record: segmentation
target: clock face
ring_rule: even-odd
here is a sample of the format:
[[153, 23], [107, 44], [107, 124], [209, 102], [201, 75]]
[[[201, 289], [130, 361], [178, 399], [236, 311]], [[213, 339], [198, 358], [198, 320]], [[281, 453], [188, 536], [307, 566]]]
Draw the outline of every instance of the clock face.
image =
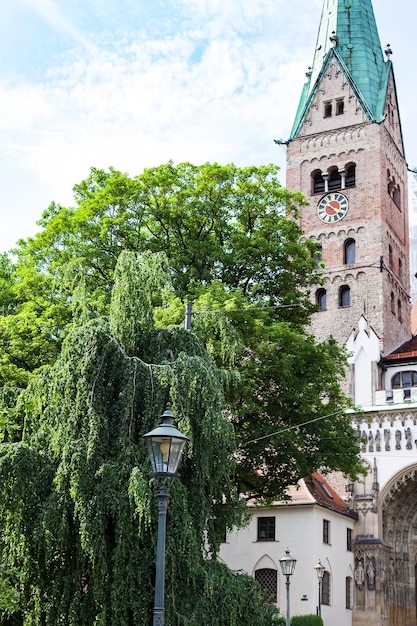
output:
[[348, 210], [348, 200], [343, 194], [336, 192], [325, 194], [318, 205], [317, 212], [320, 219], [326, 223], [333, 223], [342, 219], [346, 214]]

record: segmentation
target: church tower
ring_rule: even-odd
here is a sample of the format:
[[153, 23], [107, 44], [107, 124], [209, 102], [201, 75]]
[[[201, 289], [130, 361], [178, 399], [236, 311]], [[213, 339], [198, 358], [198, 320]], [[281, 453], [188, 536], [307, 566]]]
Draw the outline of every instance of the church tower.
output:
[[302, 208], [300, 222], [305, 235], [319, 243], [324, 270], [324, 286], [318, 286], [312, 295], [319, 309], [313, 316], [313, 331], [319, 341], [332, 335], [343, 345], [358, 328], [359, 320], [365, 320], [379, 341], [379, 352], [387, 355], [411, 337], [409, 291], [409, 235], [407, 193], [407, 171], [390, 46], [382, 51], [371, 0], [324, 0], [322, 14], [313, 63], [308, 72], [287, 148], [287, 187], [293, 190], [302, 190], [310, 204]]

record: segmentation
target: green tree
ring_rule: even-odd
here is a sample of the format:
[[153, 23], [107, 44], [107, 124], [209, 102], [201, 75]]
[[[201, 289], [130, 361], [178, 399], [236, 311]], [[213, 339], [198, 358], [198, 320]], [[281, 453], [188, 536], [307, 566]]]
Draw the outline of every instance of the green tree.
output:
[[177, 327], [155, 328], [150, 310], [155, 292], [168, 281], [161, 257], [123, 252], [116, 268], [110, 319], [91, 320], [73, 330], [64, 341], [62, 352], [56, 362], [32, 377], [28, 386], [18, 397], [17, 406], [24, 418], [23, 441], [0, 445], [0, 516], [2, 561], [9, 571], [18, 571], [22, 625], [129, 626], [151, 624], [157, 515], [154, 481], [149, 479], [149, 464], [142, 434], [153, 428], [170, 397], [181, 430], [191, 438], [181, 468], [181, 479], [174, 482], [170, 494], [167, 558], [166, 603], [167, 624], [201, 626], [270, 625], [275, 609], [262, 603], [256, 582], [247, 576], [235, 576], [224, 566], [215, 562], [220, 537], [218, 528], [242, 523], [244, 512], [233, 479], [235, 445], [233, 427], [223, 412], [223, 375], [195, 335]]
[[116, 262], [122, 250], [163, 253], [167, 256], [174, 291], [162, 294], [157, 290], [150, 296], [158, 326], [182, 322], [186, 300], [194, 302], [193, 328], [220, 369], [225, 370], [225, 400], [236, 434], [239, 450], [236, 482], [248, 495], [269, 498], [282, 494], [286, 486], [315, 470], [340, 470], [353, 475], [359, 470], [359, 452], [345, 408], [348, 404], [338, 385], [345, 368], [344, 356], [332, 341], [318, 343], [307, 333], [313, 307], [309, 295], [309, 287], [320, 282], [320, 270], [313, 255], [317, 247], [310, 239], [300, 243], [302, 236], [298, 223], [298, 206], [305, 198], [280, 186], [275, 165], [243, 168], [207, 164], [200, 166], [168, 163], [133, 178], [112, 169], [108, 172], [92, 169], [89, 178], [74, 187], [76, 206], [68, 209], [52, 203], [39, 222], [41, 230], [35, 237], [19, 243], [11, 290], [17, 300], [13, 313], [0, 318], [0, 354], [0, 377], [5, 384], [24, 384], [35, 371], [54, 360], [67, 333], [82, 322], [108, 315]]
[[35, 237], [20, 241], [15, 251], [17, 262], [6, 272], [4, 293], [10, 292], [13, 308], [0, 310], [0, 384], [26, 384], [32, 372], [55, 359], [64, 336], [71, 328], [72, 316], [88, 318], [108, 313], [115, 264], [122, 250], [163, 252], [168, 256], [176, 295], [182, 300], [195, 298], [203, 286], [208, 288], [213, 281], [221, 281], [229, 291], [239, 289], [251, 301], [260, 301], [264, 304], [286, 304], [280, 313], [294, 322], [303, 323], [310, 306], [305, 290], [316, 272], [312, 259], [313, 243], [297, 244], [300, 232], [296, 222], [285, 217], [297, 215], [296, 205], [304, 200], [300, 194], [294, 194], [280, 186], [275, 166], [239, 168], [233, 165], [206, 164], [198, 167], [187, 163], [176, 166], [169, 164], [146, 170], [134, 179], [112, 169], [108, 172], [92, 169], [89, 178], [74, 187], [75, 208], [63, 208], [53, 202], [39, 221], [40, 230]]

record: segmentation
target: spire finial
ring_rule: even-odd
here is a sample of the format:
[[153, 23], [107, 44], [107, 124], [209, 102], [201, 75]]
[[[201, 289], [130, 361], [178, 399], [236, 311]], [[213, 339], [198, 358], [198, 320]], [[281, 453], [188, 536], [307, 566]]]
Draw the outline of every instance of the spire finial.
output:
[[392, 54], [392, 50], [389, 43], [388, 43], [386, 47], [385, 51], [384, 51], [388, 61], [389, 60], [390, 60]]

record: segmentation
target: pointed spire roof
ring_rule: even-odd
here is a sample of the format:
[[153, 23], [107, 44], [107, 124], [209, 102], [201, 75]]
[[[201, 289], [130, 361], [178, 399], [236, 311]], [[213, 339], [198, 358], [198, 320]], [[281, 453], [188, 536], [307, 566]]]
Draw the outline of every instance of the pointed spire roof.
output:
[[313, 63], [307, 75], [308, 80], [304, 87], [292, 132], [291, 138], [296, 136], [309, 104], [332, 55], [336, 57], [370, 120], [379, 122], [383, 119], [385, 99], [391, 67], [391, 61], [385, 61], [379, 37], [371, 0], [323, 0], [323, 8]]

